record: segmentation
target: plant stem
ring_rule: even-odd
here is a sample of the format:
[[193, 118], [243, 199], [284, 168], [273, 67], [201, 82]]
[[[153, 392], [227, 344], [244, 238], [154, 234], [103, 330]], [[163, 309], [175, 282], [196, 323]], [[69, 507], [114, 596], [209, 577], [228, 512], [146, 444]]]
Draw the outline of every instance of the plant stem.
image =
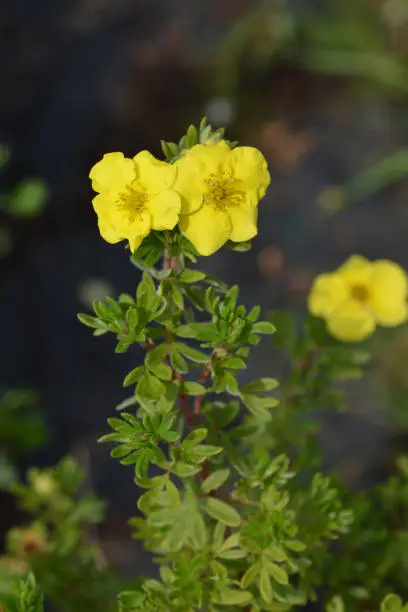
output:
[[[184, 414], [186, 422], [189, 427], [193, 427], [194, 425], [193, 416], [191, 412], [187, 395], [181, 392], [179, 394], [180, 404]], [[183, 378], [180, 373], [174, 372], [174, 378], [182, 384]]]

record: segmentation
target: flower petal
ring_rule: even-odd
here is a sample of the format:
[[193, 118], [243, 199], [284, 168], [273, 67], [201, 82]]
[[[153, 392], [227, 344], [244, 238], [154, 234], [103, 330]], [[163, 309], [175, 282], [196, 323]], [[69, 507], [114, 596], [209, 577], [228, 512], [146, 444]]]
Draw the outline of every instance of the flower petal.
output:
[[185, 215], [194, 213], [202, 206], [203, 200], [203, 195], [207, 190], [206, 180], [213, 174], [218, 174], [221, 172], [230, 152], [229, 146], [223, 141], [215, 144], [203, 144], [197, 145], [186, 151], [181, 158], [176, 161], [175, 165], [177, 169], [177, 176], [174, 188], [181, 195], [182, 201], [182, 214]]
[[138, 248], [147, 234], [143, 235], [136, 235], [128, 238], [129, 246], [132, 253]]
[[270, 175], [268, 170], [267, 163], [262, 153], [257, 149], [253, 147], [236, 147], [230, 151], [228, 162], [234, 177], [243, 182], [243, 189], [251, 195], [252, 205], [256, 205], [265, 194], [266, 190], [270, 183]]
[[357, 285], [358, 286], [363, 286], [368, 288], [372, 271], [373, 263], [361, 256], [357, 255], [353, 255], [336, 271], [350, 287]]
[[98, 217], [98, 226], [101, 237], [110, 244], [114, 244], [123, 240], [124, 238], [113, 229], [107, 222], [103, 217]]
[[330, 274], [322, 274], [316, 277], [313, 283], [308, 299], [308, 307], [310, 312], [315, 316], [327, 317], [329, 315], [343, 303], [348, 299], [349, 295], [348, 289], [342, 278], [334, 272]]
[[358, 342], [363, 340], [372, 334], [376, 326], [375, 318], [369, 309], [365, 308], [357, 301], [350, 299], [343, 303], [327, 317], [327, 327], [330, 334], [339, 340], [345, 342]]
[[257, 224], [258, 211], [256, 207], [251, 207], [244, 204], [238, 206], [230, 206], [227, 211], [229, 217], [231, 221], [232, 227], [230, 237], [229, 239], [235, 242], [247, 241], [254, 237], [258, 233]]
[[370, 284], [370, 308], [374, 311], [377, 321], [380, 325], [393, 327], [399, 325], [407, 320], [407, 305], [406, 301], [408, 289], [407, 276], [404, 270], [397, 264], [391, 261], [385, 260], [378, 260], [373, 263]]
[[152, 216], [152, 229], [157, 230], [173, 229], [178, 224], [181, 207], [181, 196], [175, 191], [169, 189], [149, 198], [148, 204], [148, 208]]
[[228, 214], [211, 206], [203, 205], [198, 211], [190, 215], [181, 216], [179, 226], [181, 231], [192, 243], [199, 253], [206, 256], [210, 255], [223, 246], [230, 237], [231, 231], [231, 222]]
[[152, 224], [151, 214], [147, 211], [140, 214], [133, 222], [129, 223], [129, 221], [125, 219], [120, 219], [120, 223], [124, 236], [129, 242], [130, 248], [132, 252], [140, 245], [143, 240], [150, 232]]
[[194, 159], [194, 160], [203, 172], [208, 176], [213, 173], [217, 174], [222, 171], [223, 168], [229, 157], [231, 150], [228, 144], [223, 140], [213, 144], [198, 144], [189, 149], [181, 159], [186, 158]]
[[173, 186], [176, 178], [177, 172], [175, 165], [171, 165], [168, 163], [157, 159], [148, 151], [145, 150], [138, 153], [133, 159], [136, 165], [138, 182], [142, 185], [148, 194], [157, 194], [164, 190], [168, 189]]
[[130, 240], [135, 236], [146, 236], [150, 232], [152, 225], [152, 221], [150, 213], [147, 211], [140, 214], [135, 220], [131, 222], [127, 219], [122, 217], [120, 220], [120, 225], [118, 222], [118, 230], [120, 228], [126, 238]]
[[115, 225], [114, 220], [114, 214], [112, 218], [112, 212], [114, 213], [116, 208], [116, 204], [112, 196], [104, 194], [98, 194], [93, 198], [92, 203], [95, 211], [98, 217], [98, 228], [103, 239], [112, 244], [116, 243], [124, 239], [123, 233], [121, 233]]
[[124, 157], [123, 153], [117, 152], [105, 154], [101, 160], [93, 166], [88, 177], [92, 180], [92, 188], [97, 192], [104, 192], [119, 193], [136, 178], [136, 168], [133, 160]]

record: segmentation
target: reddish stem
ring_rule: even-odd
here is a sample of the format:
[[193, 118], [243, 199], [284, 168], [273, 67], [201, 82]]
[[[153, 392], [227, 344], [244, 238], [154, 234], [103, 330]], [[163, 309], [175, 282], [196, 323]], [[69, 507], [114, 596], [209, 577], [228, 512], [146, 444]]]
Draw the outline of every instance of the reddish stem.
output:
[[189, 427], [193, 427], [194, 425], [193, 419], [190, 410], [188, 400], [188, 396], [182, 393], [180, 393], [179, 398], [180, 396], [180, 401], [186, 420], [186, 422]]
[[[190, 410], [190, 408], [187, 395], [181, 392], [179, 393], [180, 403], [182, 409], [185, 416], [186, 422], [189, 427], [193, 427], [194, 425], [193, 416]], [[183, 378], [181, 374], [175, 371], [173, 375], [176, 380], [178, 380], [182, 385], [183, 381]]]
[[177, 263], [177, 257], [170, 257], [167, 252], [167, 249], [164, 253], [163, 264], [163, 269], [168, 269], [176, 267]]

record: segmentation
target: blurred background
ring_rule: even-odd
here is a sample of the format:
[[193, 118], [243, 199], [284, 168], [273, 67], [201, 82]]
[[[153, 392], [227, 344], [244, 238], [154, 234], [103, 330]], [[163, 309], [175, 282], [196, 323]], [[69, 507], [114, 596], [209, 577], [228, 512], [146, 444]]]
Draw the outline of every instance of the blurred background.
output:
[[[89, 472], [93, 489], [110, 503], [110, 512], [102, 535], [109, 558], [122, 567], [133, 567], [139, 551], [130, 540], [126, 521], [134, 510], [137, 492], [131, 485], [131, 470], [116, 464], [96, 442], [115, 406], [128, 395], [121, 387], [123, 377], [142, 358], [137, 349], [115, 356], [112, 337], [94, 338], [75, 316], [89, 309], [93, 300], [126, 291], [132, 294], [140, 276], [123, 247], [109, 245], [99, 238], [88, 177], [89, 169], [106, 151], [122, 151], [129, 156], [145, 148], [160, 156], [160, 139], [176, 140], [205, 114], [214, 127], [226, 126], [228, 138], [261, 148], [269, 163], [273, 183], [260, 207], [260, 231], [249, 253], [221, 252], [200, 264], [229, 283], [240, 283], [245, 304], [260, 303], [264, 309], [289, 308], [302, 313], [311, 281], [317, 273], [337, 266], [352, 253], [395, 260], [408, 270], [408, 0], [136, 0], [2, 0], [0, 24], [1, 87], [0, 104], [0, 318], [2, 325], [0, 348], [1, 382], [0, 442], [19, 467], [51, 465], [69, 451]], [[362, 390], [358, 385], [352, 392], [350, 414], [325, 417], [322, 442], [328, 451], [328, 462], [342, 464], [354, 487], [376, 479], [404, 425], [404, 399], [407, 395], [408, 333], [382, 337], [375, 368]], [[251, 361], [251, 370], [276, 376], [270, 344], [266, 340]], [[16, 522], [15, 508], [8, 495], [0, 497], [0, 532]], [[391, 424], [381, 411], [386, 385], [402, 415]], [[12, 435], [6, 426], [13, 411], [21, 420], [17, 443], [7, 448]], [[3, 482], [11, 477], [5, 459], [0, 469]]]

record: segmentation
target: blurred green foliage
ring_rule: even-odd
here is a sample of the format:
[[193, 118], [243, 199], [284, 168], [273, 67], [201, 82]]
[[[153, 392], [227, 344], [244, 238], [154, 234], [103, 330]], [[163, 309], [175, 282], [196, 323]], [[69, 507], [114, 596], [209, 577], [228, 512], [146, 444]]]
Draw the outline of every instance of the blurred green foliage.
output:
[[37, 448], [44, 444], [48, 436], [42, 413], [37, 409], [37, 394], [31, 390], [2, 389], [0, 393], [0, 489], [7, 487], [16, 477], [15, 462], [21, 455]]
[[[9, 193], [0, 193], [0, 209], [8, 214], [18, 218], [28, 218], [35, 217], [41, 214], [44, 209], [49, 196], [49, 191], [44, 181], [36, 177], [21, 179]], [[7, 164], [11, 157], [11, 153], [6, 145], [0, 143], [0, 169]]]
[[[124, 585], [108, 567], [93, 526], [101, 522], [104, 516], [105, 506], [92, 492], [88, 492], [84, 473], [73, 458], [63, 458], [55, 468], [43, 469], [32, 468], [28, 471], [26, 483], [14, 482], [8, 489], [15, 496], [19, 508], [30, 515], [30, 520], [26, 525], [14, 528], [7, 534], [6, 554], [0, 558], [0, 603], [7, 607], [15, 598], [12, 583], [30, 572], [34, 573], [40, 589], [62, 611], [71, 612], [108, 611], [116, 608], [116, 593]], [[27, 585], [33, 587], [32, 578]]]

